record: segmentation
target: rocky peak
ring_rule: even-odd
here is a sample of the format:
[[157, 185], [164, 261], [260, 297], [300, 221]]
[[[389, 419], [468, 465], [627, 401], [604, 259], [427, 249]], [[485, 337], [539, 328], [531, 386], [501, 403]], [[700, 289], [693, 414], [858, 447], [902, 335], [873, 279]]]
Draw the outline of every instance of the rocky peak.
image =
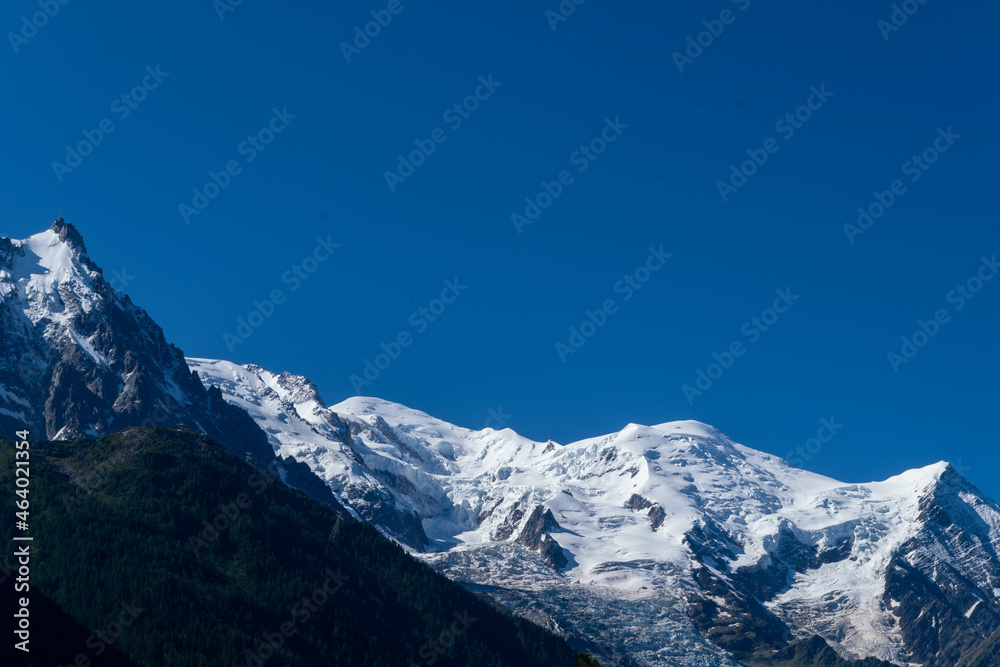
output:
[[[18, 248], [10, 237], [0, 237], [0, 267], [9, 268], [11, 267], [13, 257]], [[23, 253], [23, 249], [19, 252]]]
[[292, 374], [286, 371], [281, 373], [277, 378], [277, 385], [289, 392], [289, 399], [292, 403], [297, 404], [309, 401], [315, 401], [319, 407], [325, 408], [326, 406], [315, 384], [308, 379], [302, 376]]
[[[36, 438], [63, 439], [103, 436], [133, 425], [168, 426], [179, 424], [209, 432], [212, 436], [239, 447], [227, 430], [256, 444], [262, 458], [273, 454], [260, 430], [244, 412], [243, 421], [220, 396], [211, 396], [188, 368], [181, 351], [166, 342], [161, 328], [141, 309], [111, 287], [88, 256], [85, 241], [77, 228], [60, 217], [45, 231], [23, 240], [0, 240], [0, 257], [4, 262], [0, 276], [4, 297], [0, 304], [0, 337], [5, 342], [0, 354], [0, 427], [28, 428]], [[223, 421], [239, 429], [214, 428]]]
[[59, 240], [65, 243], [80, 255], [87, 256], [87, 250], [82, 236], [75, 226], [66, 222], [61, 216], [52, 223], [50, 229], [57, 234]]

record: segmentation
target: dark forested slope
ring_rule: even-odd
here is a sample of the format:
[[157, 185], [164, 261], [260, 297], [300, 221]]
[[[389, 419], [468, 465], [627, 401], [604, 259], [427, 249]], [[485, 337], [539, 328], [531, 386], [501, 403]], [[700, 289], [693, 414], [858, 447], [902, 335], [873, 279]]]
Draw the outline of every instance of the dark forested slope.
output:
[[[66, 623], [59, 656], [83, 656], [95, 665], [121, 664], [125, 655], [139, 665], [340, 665], [390, 667], [421, 665], [531, 666], [574, 665], [578, 655], [561, 639], [433, 572], [372, 528], [313, 500], [233, 457], [209, 437], [182, 429], [132, 428], [96, 441], [31, 443], [30, 533], [33, 537], [31, 593], [36, 612], [33, 645], [40, 652], [43, 624]], [[1, 442], [0, 457], [3, 521], [2, 538], [10, 545], [14, 512], [12, 443]], [[11, 577], [3, 583], [5, 609], [11, 597]]]

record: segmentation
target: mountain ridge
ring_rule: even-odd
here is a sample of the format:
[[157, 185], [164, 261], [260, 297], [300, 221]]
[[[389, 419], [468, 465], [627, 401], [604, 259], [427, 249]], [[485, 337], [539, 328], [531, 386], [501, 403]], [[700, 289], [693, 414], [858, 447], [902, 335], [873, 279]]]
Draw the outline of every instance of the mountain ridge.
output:
[[[67, 626], [58, 652], [67, 664], [122, 664], [126, 655], [140, 665], [318, 665], [322, 664], [393, 665], [489, 665], [493, 667], [574, 665], [578, 654], [563, 640], [433, 572], [369, 526], [280, 483], [232, 455], [206, 435], [182, 428], [130, 427], [111, 436], [91, 441], [32, 441], [32, 529], [46, 546], [31, 574], [31, 609], [51, 598], [59, 608], [41, 607], [37, 611], [68, 614], [81, 628]], [[83, 499], [69, 513], [57, 499], [84, 479], [92, 480]], [[15, 448], [0, 446], [0, 476], [13, 487]], [[137, 610], [131, 623], [107, 625], [118, 618], [122, 602]], [[40, 646], [29, 655], [30, 664], [45, 664], [46, 651]], [[103, 645], [88, 637], [87, 629], [104, 631]], [[0, 506], [14, 512], [14, 497], [4, 494]], [[48, 621], [32, 612], [33, 629]], [[8, 540], [15, 530], [9, 523], [0, 530]], [[13, 578], [4, 583], [4, 597], [12, 590]], [[53, 634], [33, 635], [36, 642]]]
[[[281, 453], [306, 463], [351, 507], [348, 485], [365, 484], [380, 490], [384, 502], [418, 517], [429, 539], [407, 547], [467, 585], [511, 588], [537, 597], [519, 609], [528, 609], [542, 594], [521, 576], [483, 574], [487, 562], [470, 559], [473, 552], [493, 553], [492, 566], [498, 573], [509, 570], [503, 559], [540, 577], [539, 568], [548, 568], [564, 586], [608, 587], [628, 600], [656, 586], [671, 585], [686, 589], [681, 604], [698, 634], [714, 638], [737, 655], [743, 650], [729, 641], [725, 629], [735, 617], [767, 629], [768, 646], [819, 634], [846, 657], [947, 664], [955, 650], [962, 654], [975, 644], [976, 621], [943, 605], [934, 613], [967, 640], [957, 650], [928, 639], [936, 629], [909, 625], [934, 603], [923, 597], [901, 599], [898, 562], [920, 555], [934, 511], [950, 503], [953, 512], [965, 512], [964, 537], [977, 540], [980, 547], [965, 564], [965, 596], [978, 595], [989, 610], [998, 609], [1000, 510], [944, 460], [876, 482], [852, 484], [792, 468], [780, 458], [730, 441], [713, 427], [690, 420], [653, 425], [628, 424], [620, 431], [563, 445], [529, 440], [508, 429], [467, 430], [381, 398], [353, 397], [329, 407], [307, 401], [279, 401], [255, 390], [254, 374], [269, 372], [221, 361], [191, 359], [189, 364], [262, 423], [282, 423], [288, 427], [269, 436]], [[986, 563], [986, 579], [969, 586], [968, 573]], [[989, 612], [981, 623], [983, 632], [997, 627]], [[573, 519], [588, 513], [598, 516], [592, 525]], [[284, 374], [286, 384], [309, 380]], [[941, 549], [940, 537], [922, 549]]]
[[355, 396], [328, 407], [315, 384], [302, 376], [219, 360], [185, 358], [147, 313], [113, 288], [90, 259], [79, 231], [59, 218], [49, 230], [20, 241], [0, 238], [0, 337], [6, 344], [0, 363], [0, 427], [26, 429], [55, 441], [99, 437], [137, 426], [179, 426], [207, 434], [232, 454], [332, 507], [371, 524], [436, 569], [470, 589], [486, 591], [512, 610], [583, 644], [601, 636], [598, 652], [612, 664], [731, 665], [762, 660], [796, 645], [795, 655], [820, 655], [822, 649], [799, 646], [819, 636], [846, 659], [870, 658], [940, 667], [992, 650], [982, 642], [1000, 629], [1000, 508], [943, 461], [877, 482], [849, 484], [792, 467], [778, 457], [735, 443], [712, 426], [692, 421], [627, 425], [619, 431], [565, 444], [532, 441], [509, 429], [467, 429], [386, 400]]
[[333, 505], [339, 505], [329, 490], [296, 461], [276, 461], [266, 436], [246, 412], [229, 404], [216, 387], [206, 387], [187, 364], [182, 351], [167, 341], [162, 330], [145, 311], [112, 286], [89, 256], [81, 233], [60, 217], [46, 230], [22, 240], [0, 237], [0, 338], [6, 346], [0, 360], [0, 427], [8, 432], [27, 429], [33, 436], [49, 439], [99, 438], [131, 426], [181, 426], [209, 434], [237, 457], [249, 457], [318, 500]]

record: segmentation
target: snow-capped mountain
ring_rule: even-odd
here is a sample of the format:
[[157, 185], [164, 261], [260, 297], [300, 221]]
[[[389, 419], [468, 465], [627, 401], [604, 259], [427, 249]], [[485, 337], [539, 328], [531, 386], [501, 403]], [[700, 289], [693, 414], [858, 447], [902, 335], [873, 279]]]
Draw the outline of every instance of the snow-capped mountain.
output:
[[0, 425], [7, 434], [27, 427], [34, 437], [56, 439], [102, 436], [133, 425], [166, 426], [182, 425], [205, 432], [241, 456], [248, 451], [257, 457], [274, 458], [264, 436], [246, 414], [228, 404], [217, 390], [207, 390], [187, 366], [182, 351], [167, 342], [160, 327], [143, 310], [109, 284], [89, 256], [82, 237], [74, 227], [60, 218], [47, 230], [23, 240], [0, 238], [0, 340], [4, 341], [0, 362]]
[[[260, 423], [276, 451], [308, 465], [349, 507], [401, 541], [441, 571], [471, 587], [485, 590], [519, 613], [578, 638], [601, 637], [600, 652], [623, 664], [676, 665], [736, 665], [732, 654], [818, 634], [847, 658], [875, 657], [903, 665], [954, 665], [1000, 626], [1000, 509], [944, 462], [906, 472], [883, 482], [848, 484], [790, 467], [782, 459], [736, 444], [710, 426], [688, 421], [646, 426], [630, 424], [619, 432], [564, 445], [527, 440], [510, 430], [467, 430], [397, 404], [371, 398], [352, 398], [328, 408], [307, 378], [221, 361], [189, 359], [190, 366]], [[749, 634], [758, 646], [745, 646]]]
[[209, 434], [242, 459], [246, 457], [316, 499], [344, 505], [444, 573], [471, 588], [486, 591], [509, 608], [597, 650], [606, 665], [738, 665], [752, 654], [765, 655], [796, 640], [820, 636], [843, 656], [930, 667], [989, 664], [1000, 642], [1000, 508], [943, 462], [880, 482], [850, 485], [790, 467], [779, 458], [736, 444], [710, 426], [691, 421], [628, 426], [616, 433], [567, 444], [529, 441], [510, 430], [468, 430], [391, 402], [356, 397], [328, 407], [307, 378], [224, 361], [185, 359], [146, 312], [109, 286], [74, 227], [59, 219], [46, 231], [23, 240], [0, 239], [0, 426], [8, 433], [28, 427], [34, 437], [65, 440], [109, 434], [130, 426], [184, 426]]
[[49, 229], [21, 241], [0, 236], [0, 387], [0, 427], [7, 433], [28, 428], [33, 438], [63, 440], [107, 435], [130, 426], [187, 427], [209, 435], [240, 458], [250, 457], [258, 466], [324, 503], [337, 504], [334, 495], [305, 466], [290, 459], [278, 462], [264, 432], [248, 414], [224, 399], [218, 388], [205, 386], [188, 366], [181, 350], [166, 341], [162, 330], [145, 311], [109, 284], [100, 268], [90, 259], [83, 238], [75, 228], [60, 217]]
[[418, 515], [396, 499], [397, 489], [406, 489], [405, 480], [396, 479], [391, 469], [369, 468], [363, 458], [378, 462], [378, 458], [351, 447], [358, 428], [367, 428], [362, 425], [347, 422], [326, 407], [314, 384], [302, 377], [286, 373], [275, 375], [253, 365], [241, 366], [230, 362], [188, 358], [189, 367], [212, 386], [220, 388], [228, 401], [249, 413], [265, 433], [277, 456], [303, 464], [325, 483], [355, 516], [373, 523], [407, 546], [423, 551], [428, 542]]

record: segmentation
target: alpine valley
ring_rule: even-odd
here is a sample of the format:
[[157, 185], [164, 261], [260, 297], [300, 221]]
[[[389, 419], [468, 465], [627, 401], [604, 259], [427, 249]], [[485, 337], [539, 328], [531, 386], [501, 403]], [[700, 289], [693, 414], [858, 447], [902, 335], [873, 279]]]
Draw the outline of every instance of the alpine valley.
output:
[[[125, 446], [112, 435], [148, 427], [218, 442], [233, 456], [258, 467], [289, 491], [303, 491], [307, 502], [373, 528], [445, 577], [529, 620], [579, 651], [589, 650], [606, 666], [904, 665], [981, 667], [1000, 663], [1000, 507], [943, 462], [877, 482], [846, 483], [791, 467], [780, 458], [738, 444], [709, 425], [688, 421], [626, 426], [617, 432], [566, 444], [531, 441], [508, 429], [470, 430], [377, 398], [353, 397], [329, 406], [306, 377], [221, 360], [185, 358], [144, 311], [111, 287], [88, 256], [81, 234], [60, 219], [50, 229], [25, 240], [0, 239], [0, 425], [5, 435], [26, 427], [50, 441], [71, 441], [74, 448]], [[123, 454], [107, 465], [133, 465], [135, 459]]]

